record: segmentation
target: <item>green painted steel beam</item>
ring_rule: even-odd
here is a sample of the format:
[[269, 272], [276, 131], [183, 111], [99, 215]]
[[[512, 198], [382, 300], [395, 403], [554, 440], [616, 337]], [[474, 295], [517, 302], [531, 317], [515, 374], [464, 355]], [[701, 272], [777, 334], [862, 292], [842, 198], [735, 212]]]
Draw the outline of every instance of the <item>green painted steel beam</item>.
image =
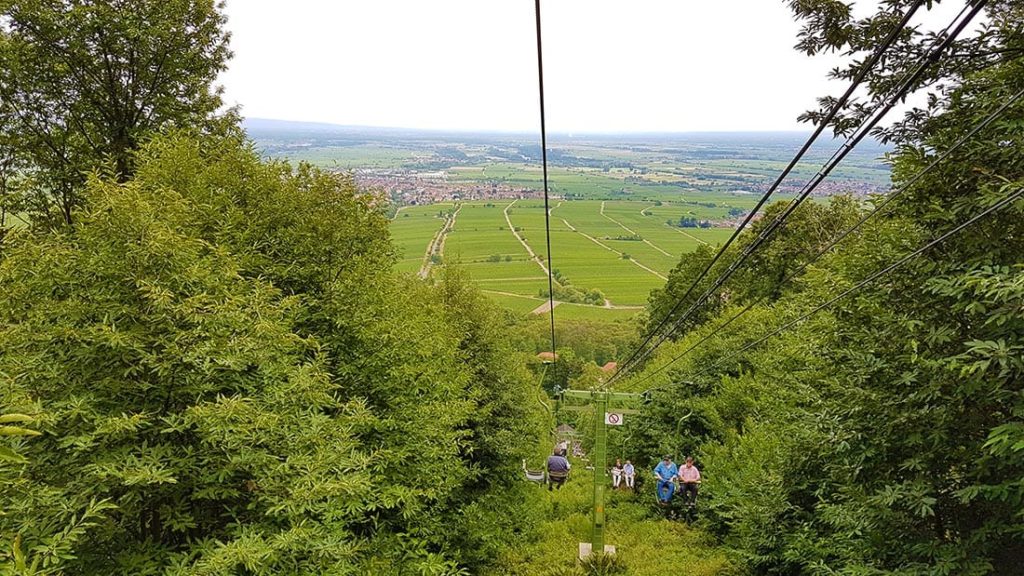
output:
[[[627, 406], [633, 406], [642, 401], [642, 395], [638, 394], [591, 390], [564, 390], [560, 395], [563, 409], [576, 411], [593, 410], [595, 416], [594, 449], [591, 461], [594, 467], [594, 475], [591, 544], [593, 551], [600, 553], [604, 552], [605, 506], [605, 494], [607, 479], [607, 447], [608, 433], [606, 421], [606, 412], [627, 413], [636, 413], [640, 412]], [[585, 401], [585, 405], [564, 406], [564, 400]]]
[[605, 469], [607, 457], [607, 426], [605, 422], [605, 417], [607, 402], [606, 396], [600, 395], [595, 400], [595, 445], [593, 461], [594, 465], [594, 486], [592, 524], [592, 550], [603, 554], [604, 548], [604, 526], [605, 522], [604, 495], [606, 479], [606, 473]]

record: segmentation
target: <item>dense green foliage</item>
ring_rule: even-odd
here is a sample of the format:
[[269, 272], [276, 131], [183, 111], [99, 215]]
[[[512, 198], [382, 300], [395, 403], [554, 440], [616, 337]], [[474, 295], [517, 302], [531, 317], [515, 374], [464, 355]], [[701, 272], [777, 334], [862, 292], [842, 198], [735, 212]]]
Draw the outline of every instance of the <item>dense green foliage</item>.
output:
[[[587, 304], [594, 306], [603, 306], [606, 300], [604, 295], [600, 290], [595, 288], [587, 290], [579, 288], [570, 284], [566, 278], [560, 278], [558, 283], [553, 284], [554, 292], [554, 298], [559, 301], [564, 302]], [[538, 297], [545, 298], [549, 298], [550, 294], [548, 290], [542, 288], [538, 293]]]
[[[564, 490], [552, 493], [520, 480], [520, 465], [551, 449], [541, 388], [597, 386], [609, 376], [598, 366], [625, 357], [634, 326], [564, 319], [557, 327], [558, 362], [545, 366], [534, 355], [549, 350], [548, 318], [503, 314], [466, 277], [490, 268], [488, 280], [537, 279], [507, 224], [537, 241], [545, 214], [539, 203], [467, 207], [462, 230], [486, 230], [501, 246], [452, 235], [468, 264], [445, 267], [427, 282], [398, 273], [388, 218], [399, 213], [343, 176], [261, 160], [225, 116], [212, 81], [229, 56], [221, 3], [214, 1], [0, 1], [0, 334], [0, 575], [401, 574], [718, 574], [969, 575], [1021, 573], [1024, 554], [1024, 201], [1019, 200], [848, 298], [756, 346], [750, 344], [1024, 187], [1024, 105], [1020, 102], [923, 179], [914, 175], [1024, 85], [1020, 2], [992, 1], [986, 24], [925, 78], [936, 85], [926, 106], [879, 133], [898, 146], [891, 159], [895, 182], [914, 184], [882, 214], [821, 260], [811, 260], [863, 215], [871, 203], [845, 196], [806, 205], [697, 311], [622, 389], [653, 389], [644, 410], [613, 435], [611, 452], [633, 460], [639, 473], [638, 492], [608, 498], [609, 539], [623, 547], [621, 555], [576, 565], [574, 543], [586, 539], [590, 487], [581, 460]], [[604, 303], [595, 282], [647, 260], [671, 267], [672, 257], [653, 243], [702, 241], [663, 222], [671, 206], [565, 203], [552, 237], [567, 249], [556, 262], [581, 284], [561, 283], [561, 299]], [[894, 0], [860, 21], [842, 1], [802, 0], [789, 3], [806, 24], [798, 48], [812, 54], [836, 48], [855, 55], [870, 51], [910, 2]], [[698, 529], [667, 520], [645, 502], [649, 467], [663, 454], [695, 455], [706, 476]], [[785, 208], [778, 203], [733, 246], [703, 285], [683, 299], [690, 282], [715, 256], [707, 245], [685, 255], [650, 301], [643, 329], [676, 324], [721, 271]], [[869, 76], [868, 96], [848, 108], [830, 127], [846, 134], [910, 67], [930, 38], [907, 31], [893, 56]], [[567, 219], [579, 219], [608, 243], [628, 242], [631, 256], [584, 237]], [[604, 291], [626, 296], [646, 290], [628, 280]], [[575, 412], [563, 420], [587, 431], [592, 417]], [[429, 220], [407, 228], [432, 239], [437, 225]], [[11, 211], [28, 213], [18, 230], [7, 225]], [[703, 222], [704, 215], [687, 210], [679, 226]], [[732, 216], [741, 207], [710, 205]], [[833, 73], [848, 80], [857, 66]]]
[[[1024, 106], [1018, 101], [998, 120], [911, 187], [880, 216], [786, 286], [777, 284], [865, 210], [845, 201], [828, 206], [807, 205], [747, 270], [726, 284], [686, 327], [677, 341], [662, 348], [645, 367], [650, 380], [626, 382], [625, 387], [656, 388], [645, 420], [634, 421], [629, 449], [642, 463], [666, 451], [695, 454], [704, 469], [708, 528], [718, 534], [747, 572], [757, 574], [1018, 574], [1024, 564], [1024, 228], [1024, 202], [1018, 200], [820, 314], [741, 354], [737, 351], [974, 216], [1024, 186]], [[997, 62], [985, 56], [968, 74], [961, 65], [952, 88], [938, 92], [928, 111], [912, 115], [888, 134], [901, 146], [892, 157], [896, 186], [909, 180], [1024, 85], [1024, 69], [1019, 61]], [[710, 258], [710, 251], [683, 257], [663, 293], [652, 298], [652, 317], [659, 318]], [[1017, 3], [996, 3], [986, 51], [1018, 50], [1021, 20], [1002, 19]], [[655, 372], [751, 304], [751, 310], [666, 370]], [[854, 35], [856, 48], [881, 21], [829, 31]], [[724, 261], [730, 262], [751, 238], [747, 235]], [[839, 2], [797, 3], [837, 9]]]
[[0, 564], [10, 573], [20, 554], [36, 574], [221, 574], [396, 573], [401, 569], [436, 574], [481, 565], [514, 530], [515, 515], [495, 517], [481, 513], [516, 501], [512, 481], [521, 456], [533, 450], [532, 382], [498, 331], [498, 315], [465, 282], [451, 275], [432, 287], [393, 276], [386, 220], [373, 197], [359, 194], [349, 180], [265, 163], [238, 141], [174, 136], [156, 140], [138, 157], [136, 177], [124, 184], [93, 177], [86, 189], [89, 208], [71, 229], [57, 233], [14, 233], [0, 263], [0, 402], [5, 409], [39, 416], [39, 436], [16, 442], [25, 464], [0, 463], [6, 489], [0, 494]]
[[[663, 288], [651, 292], [645, 333], [653, 332], [659, 325], [692, 327], [706, 320], [731, 301], [773, 297], [778, 296], [780, 283], [803, 267], [820, 251], [833, 242], [842, 231], [855, 223], [859, 214], [857, 202], [848, 197], [839, 196], [832, 198], [828, 204], [806, 203], [788, 219], [785, 228], [786, 241], [780, 241], [774, 236], [750, 255], [731, 283], [717, 288], [705, 298], [705, 294], [712, 288], [717, 275], [783, 212], [788, 204], [782, 202], [769, 206], [762, 219], [754, 223], [749, 233], [737, 242], [732, 258], [721, 258], [712, 273], [707, 274], [700, 284], [687, 295], [693, 282], [712, 260], [718, 248], [705, 245], [700, 247], [692, 254], [684, 256], [673, 270]], [[699, 300], [701, 305], [693, 308]]]
[[[124, 180], [133, 172], [133, 154], [151, 133], [172, 126], [223, 130], [231, 128], [231, 115], [222, 120], [215, 117], [222, 100], [213, 83], [230, 56], [221, 3], [217, 0], [72, 0], [0, 0], [0, 133], [0, 210], [31, 211], [37, 221], [71, 222], [73, 211], [81, 205], [85, 173], [102, 168]], [[15, 170], [32, 178], [17, 197], [6, 188]]]
[[[480, 571], [523, 530], [518, 463], [536, 449], [538, 424], [535, 382], [501, 330], [505, 319], [453, 269], [429, 285], [392, 273], [395, 258], [382, 199], [359, 192], [349, 179], [262, 161], [236, 133], [233, 114], [217, 116], [221, 101], [213, 82], [230, 56], [220, 1], [143, 1], [0, 1], [0, 246], [0, 511], [0, 574], [449, 574]], [[28, 225], [12, 231], [12, 213]]]

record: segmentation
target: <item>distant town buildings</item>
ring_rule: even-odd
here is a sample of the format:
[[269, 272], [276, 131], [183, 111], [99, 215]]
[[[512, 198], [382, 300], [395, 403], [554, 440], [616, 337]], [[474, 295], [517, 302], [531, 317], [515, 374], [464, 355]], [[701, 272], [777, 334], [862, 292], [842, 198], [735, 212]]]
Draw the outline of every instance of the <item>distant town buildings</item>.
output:
[[[814, 190], [813, 196], [824, 197], [843, 194], [852, 194], [856, 196], [865, 196], [887, 192], [888, 188], [871, 182], [852, 179], [836, 179], [826, 178]], [[777, 190], [777, 194], [800, 194], [806, 182], [796, 179], [783, 182]], [[771, 182], [767, 181], [751, 186], [751, 190], [759, 196], [768, 190]]]
[[408, 170], [363, 169], [354, 171], [356, 182], [363, 188], [381, 190], [387, 193], [394, 202], [403, 205], [418, 205], [459, 200], [466, 201], [481, 200], [543, 198], [543, 192], [531, 188], [510, 186], [496, 182], [482, 181], [475, 182], [450, 180], [445, 172], [420, 172]]
[[[543, 198], [541, 190], [520, 185], [512, 186], [499, 181], [485, 180], [452, 180], [444, 170], [422, 171], [407, 169], [376, 169], [358, 169], [352, 174], [361, 188], [383, 192], [395, 203], [401, 205], [421, 205], [441, 202]], [[887, 190], [875, 183], [845, 178], [841, 179], [826, 179], [815, 189], [814, 196], [824, 197], [839, 194], [852, 194], [858, 196], [883, 193]], [[762, 195], [772, 183], [766, 180], [762, 182], [748, 182], [742, 189], [734, 188], [728, 193]], [[795, 195], [801, 192], [805, 182], [799, 179], [789, 179], [779, 186], [776, 193], [780, 195]], [[728, 218], [714, 222], [714, 226], [727, 226], [742, 219], [743, 214], [731, 214]], [[713, 190], [716, 182], [708, 181]]]

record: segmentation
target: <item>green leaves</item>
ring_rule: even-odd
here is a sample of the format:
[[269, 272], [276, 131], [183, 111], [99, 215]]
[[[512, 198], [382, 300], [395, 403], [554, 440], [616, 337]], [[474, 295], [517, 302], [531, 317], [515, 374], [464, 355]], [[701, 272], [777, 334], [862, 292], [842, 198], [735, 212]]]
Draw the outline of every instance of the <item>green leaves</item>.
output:
[[0, 425], [12, 424], [17, 423], [28, 423], [34, 420], [31, 416], [20, 414], [0, 414]]
[[[862, 214], [818, 207], [794, 222], [794, 237], [781, 237], [758, 258], [751, 258], [752, 274], [730, 287], [731, 302], [717, 310], [718, 301], [649, 362], [648, 374], [676, 355], [687, 352], [674, 367], [643, 383], [658, 390], [642, 424], [634, 429], [632, 453], [655, 459], [655, 450], [694, 450], [705, 473], [704, 491], [710, 524], [750, 572], [787, 574], [1002, 574], [1018, 569], [1006, 552], [1024, 547], [1020, 510], [1024, 504], [1024, 214], [1019, 203], [976, 223], [872, 287], [867, 287], [811, 321], [719, 365], [719, 360], [814, 305], [827, 299], [989, 207], [1001, 196], [1024, 185], [1024, 136], [1015, 120], [993, 123], [928, 173], [917, 178], [919, 172], [1024, 85], [1024, 70], [1016, 63], [999, 65], [982, 58], [945, 75], [957, 87], [932, 100], [928, 113], [917, 113], [887, 132], [903, 146], [892, 155], [895, 181], [916, 183], [845, 243], [784, 289], [771, 294], [772, 278], [814, 251], [814, 236], [827, 241], [832, 224], [839, 231]], [[836, 41], [855, 51], [874, 48], [870, 40], [892, 22], [888, 9], [856, 23], [843, 14], [843, 7], [825, 2], [792, 2], [811, 29], [804, 48], [816, 52]], [[700, 269], [699, 254], [681, 262], [663, 293], [651, 299], [654, 318], [681, 295], [680, 280]], [[1022, 30], [996, 26], [966, 43], [1019, 46]], [[766, 296], [725, 330], [711, 334], [759, 295]], [[881, 74], [899, 78], [906, 62], [887, 61]], [[1005, 112], [1005, 118], [1021, 118], [1024, 108], [1018, 101]], [[890, 80], [875, 78], [872, 91], [883, 95]], [[997, 2], [992, 13], [1020, 10]], [[708, 372], [695, 386], [680, 384]], [[908, 46], [918, 43], [912, 34], [902, 42]], [[695, 415], [677, 428], [680, 415]]]
[[26, 190], [22, 207], [32, 214], [37, 224], [71, 223], [73, 212], [82, 207], [86, 174], [97, 172], [127, 180], [135, 169], [135, 153], [153, 134], [171, 127], [191, 126], [220, 134], [232, 128], [232, 113], [218, 117], [221, 100], [214, 82], [231, 55], [222, 7], [216, 0], [139, 0], [128, 9], [119, 1], [66, 2], [55, 0], [29, 0], [0, 4], [0, 114], [0, 142], [4, 142], [0, 165], [9, 149], [16, 154], [12, 158], [36, 184]]
[[10, 426], [0, 426], [0, 436], [37, 436], [42, 434], [40, 432], [33, 430]]
[[22, 463], [27, 462], [27, 459], [20, 455], [10, 448], [4, 446], [0, 446], [0, 461], [11, 463]]
[[[376, 199], [362, 195], [348, 178], [263, 162], [242, 141], [171, 134], [153, 141], [138, 158], [136, 178], [124, 184], [94, 177], [88, 184], [89, 209], [71, 231], [18, 237], [0, 261], [0, 405], [40, 413], [43, 434], [17, 446], [22, 474], [0, 474], [11, 486], [0, 493], [0, 550], [9, 549], [15, 535], [54, 572], [220, 574], [244, 570], [254, 574], [366, 573], [367, 567], [453, 574], [494, 560], [472, 544], [486, 539], [494, 552], [524, 520], [476, 525], [458, 522], [463, 510], [509, 485], [519, 474], [517, 463], [536, 446], [537, 422], [533, 385], [500, 329], [500, 315], [463, 279], [452, 274], [435, 287], [394, 276], [386, 220]], [[75, 531], [55, 556], [44, 552], [70, 525]], [[92, 501], [116, 503], [117, 509], [90, 507]], [[408, 543], [395, 548], [394, 533], [407, 535]], [[0, 551], [0, 568], [15, 559]]]
[[1019, 453], [1024, 452], [1024, 422], [1013, 422], [998, 426], [989, 433], [988, 438], [983, 447], [989, 450], [993, 455], [1000, 456], [1006, 456]]
[[32, 417], [21, 414], [0, 414], [0, 436], [38, 436], [42, 434], [41, 432], [21, 427], [11, 426], [8, 424], [26, 424], [35, 421]]
[[[14, 413], [0, 414], [0, 437], [24, 437], [39, 436], [43, 434], [39, 431], [17, 426], [13, 426], [10, 424], [29, 424], [36, 420], [32, 417], [27, 415]], [[9, 447], [0, 445], [0, 462], [4, 462], [20, 464], [27, 462], [27, 459]]]

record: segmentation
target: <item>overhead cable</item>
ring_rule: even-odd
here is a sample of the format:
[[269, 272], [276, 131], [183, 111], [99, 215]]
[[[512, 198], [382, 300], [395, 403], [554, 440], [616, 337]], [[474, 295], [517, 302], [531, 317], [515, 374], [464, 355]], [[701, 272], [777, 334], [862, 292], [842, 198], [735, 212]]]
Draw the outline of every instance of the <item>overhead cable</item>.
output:
[[546, 139], [546, 129], [543, 60], [541, 17], [541, 0], [535, 0], [536, 41], [537, 47], [538, 77], [542, 163], [546, 241], [546, 266], [549, 290], [548, 299], [549, 303], [550, 333], [552, 361], [557, 359], [555, 331], [553, 276], [553, 269], [551, 255], [551, 236], [549, 198], [548, 167]]
[[[1024, 97], [1024, 89], [1016, 93], [959, 139], [926, 167], [917, 173], [896, 190], [892, 192], [854, 225], [840, 234], [814, 256], [775, 285], [773, 289], [779, 289], [798, 277], [809, 267], [831, 251], [853, 233], [858, 230], [869, 220], [884, 211], [895, 200], [965, 144], [978, 133], [1000, 117], [1012, 105]], [[731, 317], [727, 321], [668, 361], [643, 377], [638, 383], [646, 382], [725, 330], [728, 326], [765, 300], [766, 296], [761, 296]]]
[[1006, 196], [1001, 200], [965, 222], [918, 249], [908, 254], [893, 264], [873, 274], [831, 299], [773, 331], [716, 361], [706, 367], [694, 376], [698, 377], [707, 374], [719, 364], [735, 357], [759, 345], [773, 337], [805, 321], [816, 314], [832, 306], [839, 301], [871, 284], [878, 279], [889, 274], [923, 253], [974, 224], [989, 215], [1002, 209], [1016, 201], [1024, 197], [1024, 188], [1020, 188]]
[[833, 105], [829, 112], [818, 124], [815, 130], [741, 223], [726, 242], [719, 249], [711, 261], [692, 283], [685, 293], [662, 318], [654, 328], [646, 335], [641, 343], [620, 367], [609, 383], [617, 379], [618, 374], [622, 374], [629, 369], [646, 347], [664, 327], [698, 285], [707, 275], [745, 228], [749, 224], [832, 121], [845, 106], [854, 93], [887, 50], [898, 38], [918, 9], [924, 4], [924, 0], [916, 0], [904, 15], [900, 22], [877, 48], [868, 60], [862, 66], [846, 91]]
[[[898, 90], [873, 112], [871, 117], [856, 130], [826, 164], [803, 188], [801, 192], [772, 223], [765, 227], [754, 241], [746, 247], [739, 257], [730, 265], [675, 323], [669, 330], [663, 333], [657, 342], [638, 357], [637, 362], [642, 361], [664, 342], [719, 288], [725, 283], [760, 246], [780, 228], [796, 209], [873, 129], [916, 85], [928, 69], [957, 38], [983, 7], [984, 2], [979, 2], [958, 21], [954, 20], [947, 30], [956, 23], [955, 28], [944, 37], [940, 43], [923, 56], [915, 71], [907, 77]], [[625, 374], [621, 370], [618, 375]]]

